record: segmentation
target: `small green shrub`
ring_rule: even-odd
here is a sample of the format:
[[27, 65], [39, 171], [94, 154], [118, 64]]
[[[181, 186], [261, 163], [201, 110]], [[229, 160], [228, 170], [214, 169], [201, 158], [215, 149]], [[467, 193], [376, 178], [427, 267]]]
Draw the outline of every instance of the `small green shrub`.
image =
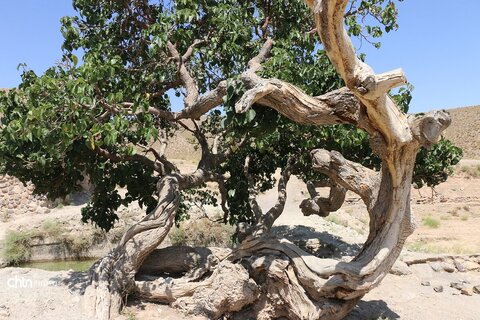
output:
[[77, 234], [65, 236], [62, 240], [65, 246], [70, 253], [75, 255], [79, 257], [83, 256], [88, 253], [93, 246], [98, 244], [102, 242], [105, 238], [105, 236], [101, 230], [96, 229], [91, 232], [84, 234]]
[[95, 229], [91, 231], [89, 238], [90, 238], [90, 242], [92, 246], [97, 245], [102, 243], [102, 242], [107, 240], [105, 232], [100, 229], [101, 228], [95, 228]]
[[184, 229], [180, 227], [175, 227], [174, 229], [173, 227], [169, 233], [169, 238], [173, 246], [182, 246], [187, 244], [187, 237]]
[[130, 320], [135, 320], [137, 319], [135, 313], [131, 310], [125, 310], [122, 312], [127, 318], [125, 319]]
[[7, 265], [17, 265], [22, 263], [28, 261], [31, 255], [31, 245], [32, 239], [35, 235], [30, 231], [9, 231], [6, 235], [4, 252], [3, 253], [4, 259]]
[[128, 227], [127, 225], [123, 225], [121, 226], [117, 226], [110, 230], [109, 231], [107, 234], [108, 239], [110, 243], [115, 244], [119, 242], [122, 238], [126, 231], [127, 231]]
[[426, 226], [430, 228], [438, 228], [440, 224], [440, 221], [430, 216], [428, 216], [422, 220], [424, 226]]

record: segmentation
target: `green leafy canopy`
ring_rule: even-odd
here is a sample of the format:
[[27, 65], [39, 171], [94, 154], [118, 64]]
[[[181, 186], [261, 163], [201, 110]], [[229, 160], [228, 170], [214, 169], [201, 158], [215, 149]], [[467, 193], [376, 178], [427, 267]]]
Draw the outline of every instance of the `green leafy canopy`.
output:
[[[147, 113], [148, 107], [165, 112], [173, 109], [171, 96], [185, 96], [186, 90], [180, 79], [177, 62], [172, 58], [168, 43], [174, 44], [180, 54], [193, 51], [185, 65], [197, 84], [199, 93], [204, 94], [226, 79], [228, 86], [224, 104], [203, 122], [202, 132], [210, 138], [222, 133], [221, 150], [234, 150], [229, 157], [215, 168], [216, 173], [241, 173], [245, 157], [249, 154], [253, 159], [250, 169], [260, 190], [265, 191], [274, 186], [272, 175], [278, 167], [282, 168], [293, 155], [296, 160], [295, 173], [304, 180], [323, 179], [311, 171], [309, 153], [314, 147], [341, 151], [346, 157], [375, 169], [380, 163], [369, 148], [367, 135], [362, 131], [346, 126], [323, 127], [299, 126], [269, 109], [255, 106], [245, 114], [239, 115], [233, 111], [234, 104], [245, 91], [237, 77], [246, 70], [248, 61], [257, 54], [267, 37], [275, 41], [270, 57], [264, 64], [261, 77], [278, 78], [298, 86], [311, 95], [319, 95], [344, 85], [328, 60], [315, 34], [311, 32], [314, 27], [312, 16], [305, 4], [298, 0], [267, 1], [211, 0], [147, 1], [73, 0], [77, 16], [62, 18], [62, 27], [64, 55], [60, 63], [39, 76], [24, 67], [21, 86], [0, 96], [1, 127], [0, 138], [0, 167], [3, 172], [34, 183], [36, 192], [52, 198], [64, 197], [78, 188], [78, 181], [88, 177], [95, 188], [91, 201], [83, 210], [83, 220], [94, 222], [104, 229], [109, 230], [118, 218], [116, 212], [119, 207], [137, 201], [148, 211], [157, 204], [156, 185], [161, 176], [144, 158], [154, 159], [150, 148], [157, 146], [163, 132], [169, 138], [179, 129], [178, 123]], [[373, 43], [384, 33], [397, 29], [397, 0], [356, 0], [350, 2], [346, 16], [346, 25], [350, 34]], [[420, 152], [414, 180], [419, 186], [425, 184], [433, 186], [444, 180], [460, 156], [460, 151], [447, 142], [442, 142], [431, 151]], [[252, 213], [247, 200], [247, 181], [243, 174], [231, 174], [225, 183], [230, 214], [225, 218], [231, 223], [252, 220]], [[184, 201], [177, 217], [186, 217], [186, 207], [193, 202], [216, 204], [216, 196], [201, 189], [184, 190]], [[402, 89], [396, 98], [405, 111], [411, 98], [410, 90]], [[126, 195], [118, 193], [118, 186], [126, 188]], [[247, 142], [237, 149], [240, 139]], [[75, 54], [81, 51], [81, 60]]]

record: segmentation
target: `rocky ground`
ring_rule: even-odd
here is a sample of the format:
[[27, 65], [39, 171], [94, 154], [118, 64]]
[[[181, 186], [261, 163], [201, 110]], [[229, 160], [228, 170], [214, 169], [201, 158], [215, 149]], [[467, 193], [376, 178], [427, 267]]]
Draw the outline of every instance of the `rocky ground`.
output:
[[[479, 319], [480, 303], [480, 237], [477, 232], [480, 221], [480, 179], [460, 171], [432, 193], [430, 189], [412, 190], [412, 207], [418, 220], [418, 228], [409, 239], [393, 274], [388, 275], [377, 289], [366, 295], [347, 319]], [[0, 319], [65, 319], [89, 319], [88, 310], [83, 304], [82, 292], [86, 274], [75, 272], [49, 272], [35, 269], [5, 268], [0, 270]], [[358, 197], [349, 193], [342, 209], [326, 218], [306, 217], [300, 214], [298, 206], [306, 193], [304, 186], [293, 178], [288, 189], [288, 200], [284, 214], [276, 221], [275, 232], [318, 255], [331, 255], [346, 259], [354, 255], [367, 236], [368, 219], [366, 211]], [[54, 207], [47, 215], [44, 211], [29, 217], [20, 217], [0, 223], [0, 238], [7, 229], [17, 229], [34, 222], [40, 227], [46, 217], [62, 220], [79, 221], [79, 206]], [[202, 319], [193, 317], [187, 317], [166, 306], [132, 300], [120, 319]], [[276, 201], [276, 193], [268, 193], [260, 196], [260, 203], [266, 209]], [[480, 162], [472, 161], [462, 165], [477, 166]], [[80, 232], [83, 227], [79, 226], [75, 230]]]

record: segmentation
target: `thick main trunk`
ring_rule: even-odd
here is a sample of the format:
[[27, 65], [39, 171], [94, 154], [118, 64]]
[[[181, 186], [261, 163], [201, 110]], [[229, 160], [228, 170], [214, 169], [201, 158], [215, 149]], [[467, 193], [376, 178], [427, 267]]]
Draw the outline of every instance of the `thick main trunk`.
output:
[[172, 226], [179, 203], [179, 184], [178, 177], [171, 175], [161, 179], [157, 187], [159, 191], [160, 201], [156, 208], [143, 219], [128, 230], [117, 247], [106, 256], [95, 263], [89, 271], [91, 283], [84, 293], [88, 300], [89, 312], [98, 319], [107, 320], [118, 314], [122, 307], [124, 298], [134, 287], [134, 277], [145, 259], [165, 238]]

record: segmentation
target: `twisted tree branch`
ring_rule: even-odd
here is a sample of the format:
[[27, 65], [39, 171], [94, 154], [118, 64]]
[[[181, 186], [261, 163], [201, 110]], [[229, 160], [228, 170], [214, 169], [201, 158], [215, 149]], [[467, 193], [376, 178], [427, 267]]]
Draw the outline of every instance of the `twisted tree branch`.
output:
[[329, 183], [319, 185], [322, 187], [329, 187], [330, 189], [329, 197], [327, 198], [318, 196], [318, 195], [315, 189], [316, 186], [312, 183], [307, 183], [307, 188], [309, 191], [311, 198], [303, 200], [300, 205], [302, 212], [305, 216], [314, 215], [318, 215], [324, 217], [328, 216], [330, 213], [340, 209], [344, 202], [346, 193], [347, 190], [341, 186], [335, 183]]
[[[338, 151], [329, 151], [322, 149], [316, 149], [311, 152], [313, 160], [313, 168], [328, 176], [333, 181], [343, 187], [360, 195], [367, 205], [371, 202], [374, 197], [374, 193], [379, 181], [379, 175], [378, 173], [359, 164], [345, 159]], [[338, 190], [341, 194], [344, 191]]]
[[[198, 99], [199, 95], [199, 91], [198, 86], [195, 80], [191, 75], [184, 63], [185, 62], [183, 58], [179, 53], [175, 45], [168, 41], [167, 46], [169, 50], [172, 57], [177, 64], [178, 72], [181, 80], [183, 83], [187, 92], [185, 97], [184, 102], [186, 106], [190, 106], [195, 103]], [[194, 50], [192, 46], [191, 49], [187, 50], [186, 57], [188, 58]]]
[[349, 0], [315, 0], [313, 7], [317, 30], [328, 56], [348, 87], [354, 94], [366, 107], [372, 123], [382, 134], [388, 145], [392, 147], [397, 144], [405, 144], [412, 140], [406, 117], [396, 106], [387, 93], [392, 88], [405, 83], [405, 77], [400, 69], [382, 74], [375, 74], [372, 68], [357, 58], [350, 39], [344, 28], [344, 12]]

